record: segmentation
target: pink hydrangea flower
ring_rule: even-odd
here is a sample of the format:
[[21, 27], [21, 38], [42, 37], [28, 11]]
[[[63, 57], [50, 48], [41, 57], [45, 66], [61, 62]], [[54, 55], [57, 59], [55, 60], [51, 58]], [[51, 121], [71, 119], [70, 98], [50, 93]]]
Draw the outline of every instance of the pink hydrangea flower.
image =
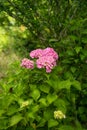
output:
[[42, 56], [53, 56], [53, 57], [56, 61], [58, 58], [58, 54], [53, 50], [55, 49], [49, 47], [45, 49], [37, 49], [30, 52], [30, 57], [33, 58], [38, 58]]
[[56, 62], [54, 58], [51, 56], [44, 56], [40, 57], [38, 60], [37, 58], [36, 65], [37, 63], [37, 68], [46, 68], [46, 72], [48, 73], [51, 72], [52, 69], [55, 65], [56, 67]]
[[[37, 59], [36, 62], [37, 68], [46, 68], [46, 72], [49, 73], [51, 72], [54, 66], [56, 66], [56, 62], [58, 59], [58, 55], [54, 50], [53, 48], [48, 47], [45, 49], [37, 49], [30, 52], [30, 57], [32, 58], [36, 58]], [[26, 58], [25, 57], [22, 61], [21, 66], [26, 67], [24, 68], [29, 68], [33, 69], [34, 67], [34, 61], [30, 60]]]
[[30, 52], [30, 57], [33, 58], [40, 58], [38, 57], [42, 56], [42, 54], [43, 50], [41, 49], [37, 49]]
[[33, 61], [26, 58], [25, 57], [22, 61], [21, 66], [26, 68], [29, 69], [33, 69], [34, 67], [34, 62]]
[[56, 60], [58, 60], [58, 54], [53, 50], [55, 49], [49, 47], [43, 50], [43, 55], [46, 56], [51, 56]]

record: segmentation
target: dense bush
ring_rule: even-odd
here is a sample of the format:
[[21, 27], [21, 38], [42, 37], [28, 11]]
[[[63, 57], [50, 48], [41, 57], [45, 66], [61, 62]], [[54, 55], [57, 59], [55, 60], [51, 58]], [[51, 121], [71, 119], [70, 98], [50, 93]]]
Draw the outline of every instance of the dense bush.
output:
[[[3, 80], [1, 86], [0, 111], [1, 118], [0, 125], [0, 129], [9, 129], [10, 126], [12, 130], [13, 129], [27, 129], [55, 129], [62, 130], [62, 129], [83, 130], [81, 123], [85, 123], [86, 119], [86, 114], [84, 101], [81, 96], [83, 96], [82, 94], [84, 93], [84, 97], [86, 93], [85, 88], [85, 84], [86, 83], [82, 84], [82, 73], [80, 76], [79, 72], [79, 68], [75, 65], [73, 66], [69, 66], [69, 59], [65, 58], [61, 60], [60, 58], [58, 61], [58, 66], [57, 66], [53, 69], [51, 73], [46, 73], [44, 69], [39, 69], [35, 68], [32, 70], [23, 69], [20, 67], [20, 63], [15, 63], [11, 69], [12, 73], [8, 73], [8, 77], [6, 78], [6, 82], [3, 83]], [[82, 88], [84, 90], [81, 90], [81, 86]], [[53, 113], [57, 112], [55, 115]], [[77, 61], [76, 64], [78, 63]]]

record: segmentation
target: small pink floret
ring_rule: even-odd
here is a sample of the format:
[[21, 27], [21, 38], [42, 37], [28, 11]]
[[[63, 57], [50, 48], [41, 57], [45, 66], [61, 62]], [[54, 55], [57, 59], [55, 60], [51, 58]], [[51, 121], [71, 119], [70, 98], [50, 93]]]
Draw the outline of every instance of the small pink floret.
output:
[[37, 68], [46, 68], [46, 72], [49, 72], [47, 73], [51, 72], [51, 68], [52, 70], [55, 65], [56, 67], [56, 64], [55, 59], [51, 56], [44, 56], [40, 57], [38, 60], [37, 58], [36, 65], [37, 63]]
[[33, 58], [38, 58], [42, 56], [42, 54], [43, 50], [41, 49], [37, 49], [30, 52], [30, 57]]
[[53, 50], [55, 49], [49, 47], [45, 49], [44, 48], [43, 53], [44, 57], [46, 55], [47, 56], [51, 56], [56, 60], [58, 60], [58, 54]]
[[22, 61], [21, 66], [26, 68], [29, 69], [33, 69], [34, 67], [34, 62], [33, 61], [26, 58], [25, 57]]

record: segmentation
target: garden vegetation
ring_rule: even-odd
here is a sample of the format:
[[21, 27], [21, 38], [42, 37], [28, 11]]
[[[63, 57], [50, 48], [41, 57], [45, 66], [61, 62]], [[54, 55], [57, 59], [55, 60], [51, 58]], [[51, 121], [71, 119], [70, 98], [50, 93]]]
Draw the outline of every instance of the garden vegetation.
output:
[[[8, 51], [14, 51], [17, 56], [14, 60], [9, 59], [10, 65], [8, 61], [9, 66], [6, 70], [1, 66], [1, 71], [3, 70], [5, 74], [4, 76], [0, 76], [0, 130], [63, 130], [87, 130], [87, 74], [87, 0], [34, 0], [36, 1], [28, 0], [0, 0], [0, 24], [1, 32], [4, 28], [5, 32], [6, 33], [2, 33], [5, 37], [1, 40], [0, 38], [0, 53], [4, 53], [6, 57]], [[5, 43], [2, 46], [3, 41]], [[1, 64], [4, 59], [1, 60]]]

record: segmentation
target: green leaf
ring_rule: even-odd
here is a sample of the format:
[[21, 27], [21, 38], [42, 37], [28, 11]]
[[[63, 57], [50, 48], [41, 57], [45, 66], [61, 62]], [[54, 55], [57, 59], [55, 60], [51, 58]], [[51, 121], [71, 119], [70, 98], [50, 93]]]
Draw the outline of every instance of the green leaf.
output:
[[44, 119], [47, 121], [53, 117], [53, 110], [49, 109], [46, 109], [48, 110], [44, 111]]
[[69, 90], [72, 84], [72, 82], [68, 79], [69, 80], [64, 80], [62, 81], [58, 80], [54, 81], [52, 80], [47, 82], [48, 84], [52, 86], [55, 90], [57, 92], [59, 91], [57, 90], [65, 89]]
[[29, 84], [30, 90], [34, 91], [36, 89], [36, 85], [34, 84], [30, 84], [30, 86]]
[[72, 0], [69, 0], [70, 5], [72, 5], [73, 1], [72, 3]]
[[63, 80], [65, 81], [60, 81], [58, 85], [58, 89], [65, 89], [69, 90], [71, 86], [71, 84], [72, 84], [70, 80]]
[[31, 91], [31, 95], [35, 101], [40, 97], [40, 91], [37, 89], [35, 89], [35, 91], [34, 89], [32, 93]]
[[42, 98], [38, 101], [40, 102], [42, 106], [47, 106], [47, 103], [45, 98]]
[[0, 117], [0, 130], [4, 130], [8, 128], [8, 123], [9, 125], [8, 118], [4, 117]]
[[71, 68], [70, 68], [72, 73], [74, 73], [76, 70], [76, 68], [72, 66]]
[[73, 56], [74, 54], [75, 53], [71, 50], [67, 50], [67, 52], [66, 52], [69, 56]]
[[47, 96], [47, 100], [49, 104], [50, 104], [56, 100], [58, 96], [55, 94], [50, 94]]
[[10, 116], [15, 113], [19, 111], [19, 109], [15, 106], [17, 105], [12, 105], [14, 106], [11, 106], [8, 108], [7, 115], [11, 115]]
[[85, 36], [83, 39], [82, 37], [82, 42], [85, 43], [87, 43], [87, 38]]
[[[69, 71], [68, 71], [64, 74], [64, 78], [70, 80], [68, 79], [73, 80], [74, 78], [71, 72]], [[70, 69], [71, 69], [71, 68], [70, 67]]]
[[5, 111], [4, 110], [0, 110], [0, 115], [1, 117], [4, 112], [5, 114]]
[[75, 50], [77, 54], [81, 51], [82, 47], [81, 46], [77, 46], [76, 48], [75, 46]]
[[46, 120], [43, 118], [39, 121], [41, 122], [36, 126], [38, 127], [42, 127], [43, 126], [44, 128]]
[[35, 114], [33, 112], [29, 112], [28, 115], [28, 117], [34, 119], [35, 118]]
[[71, 126], [67, 125], [65, 125], [61, 126], [58, 130], [74, 130], [76, 129]]
[[47, 84], [49, 85], [55, 90], [57, 91], [58, 89], [58, 81], [56, 80], [49, 80], [45, 82], [49, 83]]
[[18, 124], [18, 122], [20, 122], [23, 118], [21, 114], [17, 114], [17, 115], [12, 116], [10, 120], [10, 126], [12, 126]]
[[52, 42], [57, 42], [59, 40], [55, 39], [51, 39], [49, 40], [50, 44]]
[[79, 121], [77, 119], [75, 122], [77, 129], [75, 130], [82, 130], [82, 127]]
[[[59, 124], [58, 121], [54, 120], [55, 119], [50, 119], [48, 122], [48, 126], [49, 128], [57, 126]], [[64, 128], [64, 130], [65, 130], [65, 129]]]
[[39, 109], [39, 105], [36, 105], [32, 107], [32, 112], [34, 113], [38, 111]]
[[66, 101], [65, 101], [62, 99], [57, 99], [54, 103], [54, 105], [59, 109], [57, 110], [62, 110], [65, 114], [66, 110]]
[[79, 81], [75, 80], [72, 82], [72, 84], [76, 89], [81, 90], [81, 85]]
[[28, 117], [34, 119], [36, 118], [36, 114], [38, 110], [39, 112], [39, 105], [33, 105], [35, 106], [31, 106], [28, 113]]
[[71, 39], [73, 41], [77, 40], [79, 38], [75, 35], [69, 35], [69, 39]]
[[41, 85], [43, 86], [39, 86], [40, 90], [44, 92], [45, 93], [49, 93], [50, 89], [50, 86]]
[[83, 34], [87, 34], [87, 29], [85, 29], [80, 32]]

